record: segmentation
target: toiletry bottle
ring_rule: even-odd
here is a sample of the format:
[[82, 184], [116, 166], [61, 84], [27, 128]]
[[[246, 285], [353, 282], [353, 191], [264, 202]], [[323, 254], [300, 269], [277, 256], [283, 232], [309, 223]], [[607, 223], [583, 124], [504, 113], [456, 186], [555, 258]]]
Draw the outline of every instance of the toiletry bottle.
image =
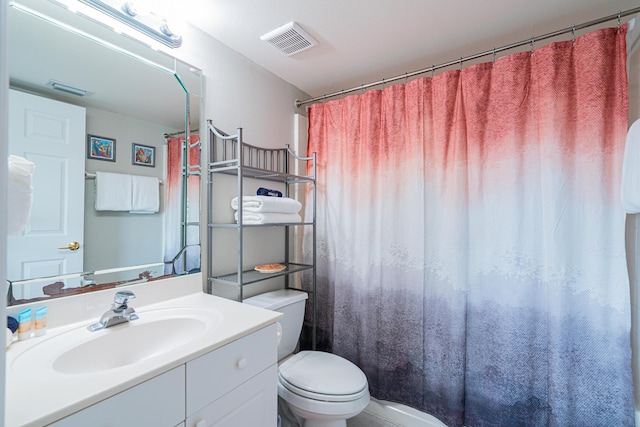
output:
[[34, 317], [34, 336], [41, 336], [46, 334], [47, 320], [47, 307], [43, 306], [35, 310]]
[[18, 340], [25, 340], [31, 337], [31, 330], [32, 326], [31, 317], [31, 309], [29, 308], [19, 313], [18, 318], [18, 324], [19, 322], [18, 331]]

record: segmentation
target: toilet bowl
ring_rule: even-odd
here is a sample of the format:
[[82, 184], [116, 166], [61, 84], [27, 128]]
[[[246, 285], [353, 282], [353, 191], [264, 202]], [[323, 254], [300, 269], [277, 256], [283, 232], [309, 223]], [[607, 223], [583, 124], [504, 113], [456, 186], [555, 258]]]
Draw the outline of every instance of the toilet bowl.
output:
[[305, 427], [333, 427], [346, 426], [346, 420], [360, 413], [368, 405], [370, 398], [366, 377], [362, 371], [355, 365], [343, 358], [332, 354], [316, 351], [303, 351], [288, 359], [279, 366], [278, 379], [278, 394], [288, 405], [291, 411]]
[[[243, 302], [284, 313], [281, 323], [282, 334], [278, 347], [279, 366], [278, 371], [278, 393], [281, 408], [284, 405], [288, 412], [279, 414], [283, 417], [283, 425], [287, 425], [287, 421], [293, 421], [301, 427], [346, 427], [346, 420], [357, 415], [364, 410], [370, 400], [367, 378], [363, 372], [353, 363], [339, 356], [329, 353], [317, 351], [302, 351], [293, 355], [301, 330], [304, 314], [304, 307], [307, 294], [298, 290], [287, 289], [265, 293], [245, 300]], [[291, 420], [288, 411], [294, 416], [296, 420]]]

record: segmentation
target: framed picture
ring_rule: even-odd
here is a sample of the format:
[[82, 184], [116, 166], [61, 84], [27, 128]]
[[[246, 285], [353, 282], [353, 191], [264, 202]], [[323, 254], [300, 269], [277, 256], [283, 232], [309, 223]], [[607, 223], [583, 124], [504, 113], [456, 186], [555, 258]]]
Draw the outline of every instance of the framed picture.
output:
[[155, 167], [155, 147], [153, 147], [135, 143], [132, 143], [132, 164], [144, 166]]
[[115, 162], [116, 160], [116, 139], [92, 135], [87, 135], [87, 157], [90, 159], [103, 160]]

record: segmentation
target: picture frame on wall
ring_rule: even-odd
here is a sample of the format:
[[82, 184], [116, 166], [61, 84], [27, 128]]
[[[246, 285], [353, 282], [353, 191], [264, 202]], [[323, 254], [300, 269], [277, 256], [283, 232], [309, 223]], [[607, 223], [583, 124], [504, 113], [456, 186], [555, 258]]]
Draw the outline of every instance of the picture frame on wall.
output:
[[113, 138], [104, 137], [95, 135], [87, 134], [87, 158], [90, 159], [101, 160], [115, 162], [116, 160], [116, 140]]
[[155, 157], [155, 147], [140, 144], [136, 143], [132, 143], [132, 164], [137, 165], [151, 167], [155, 167], [156, 160]]

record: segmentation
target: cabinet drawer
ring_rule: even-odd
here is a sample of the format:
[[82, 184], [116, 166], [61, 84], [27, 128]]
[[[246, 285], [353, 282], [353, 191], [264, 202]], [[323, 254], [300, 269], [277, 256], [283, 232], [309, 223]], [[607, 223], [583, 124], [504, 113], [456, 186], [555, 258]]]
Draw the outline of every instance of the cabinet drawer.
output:
[[275, 364], [267, 369], [214, 402], [187, 418], [186, 427], [237, 427], [241, 426], [262, 427], [275, 427], [277, 423], [277, 365]]
[[186, 368], [186, 381], [187, 385], [186, 404], [186, 411], [188, 416], [201, 409], [228, 392], [277, 362], [277, 342], [276, 338], [277, 330], [276, 325], [272, 324], [250, 335], [237, 340], [187, 363]]

